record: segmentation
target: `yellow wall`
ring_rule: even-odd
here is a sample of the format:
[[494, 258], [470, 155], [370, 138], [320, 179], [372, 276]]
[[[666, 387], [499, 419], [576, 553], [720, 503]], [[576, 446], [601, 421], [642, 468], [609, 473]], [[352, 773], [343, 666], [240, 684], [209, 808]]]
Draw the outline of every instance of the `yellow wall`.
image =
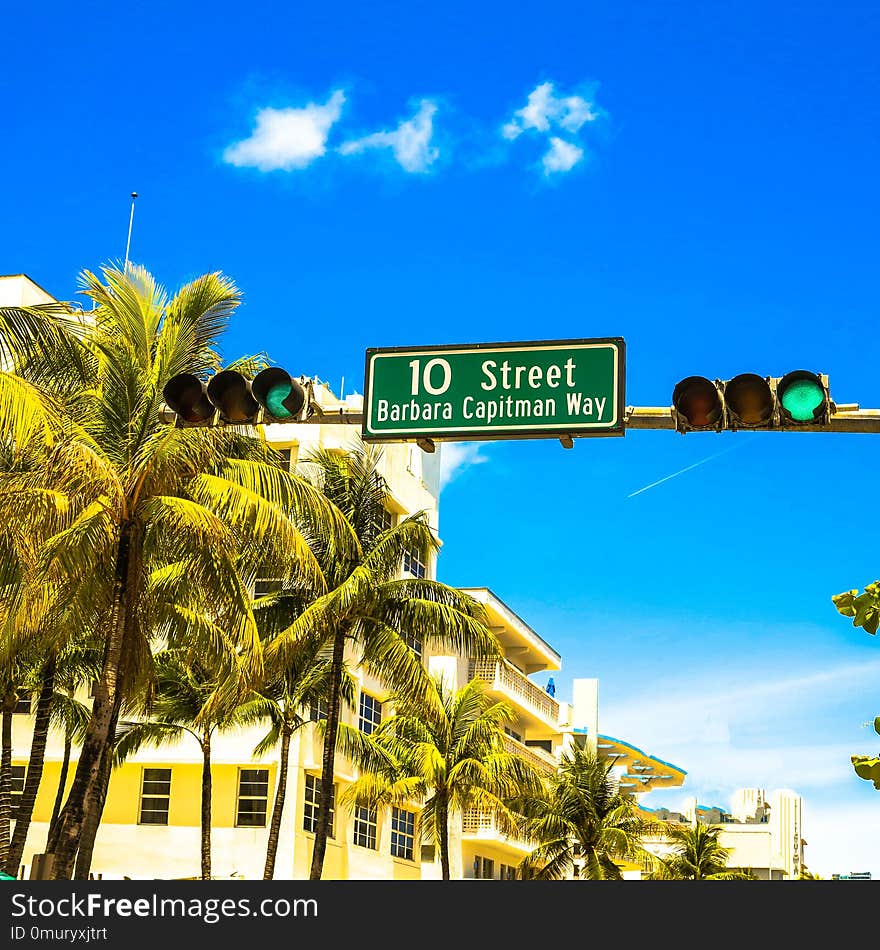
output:
[[[112, 773], [101, 823], [114, 824], [138, 824], [143, 768], [172, 768], [168, 824], [178, 826], [199, 826], [201, 819], [201, 784], [202, 768], [200, 764], [156, 761], [147, 763], [125, 763]], [[271, 815], [275, 778], [275, 766], [267, 763], [244, 763], [240, 765], [223, 763], [212, 765], [212, 828], [235, 828], [239, 768], [268, 768], [269, 774], [267, 812], [267, 825]], [[61, 770], [61, 762], [45, 763], [32, 821], [45, 823], [50, 820]], [[73, 760], [68, 773], [67, 791], [72, 783], [76, 765]], [[16, 759], [13, 764], [27, 766], [27, 760]]]

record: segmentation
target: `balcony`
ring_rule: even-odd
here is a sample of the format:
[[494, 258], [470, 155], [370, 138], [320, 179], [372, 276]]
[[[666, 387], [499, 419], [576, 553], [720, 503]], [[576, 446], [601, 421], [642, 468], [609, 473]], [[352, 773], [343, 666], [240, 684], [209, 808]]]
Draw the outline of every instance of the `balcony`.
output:
[[462, 816], [462, 833], [464, 838], [491, 841], [496, 844], [506, 846], [520, 854], [529, 853], [535, 846], [526, 840], [509, 837], [500, 829], [494, 816], [490, 813], [481, 812], [475, 809], [467, 809]]
[[490, 691], [501, 694], [515, 705], [520, 712], [524, 712], [555, 732], [559, 722], [559, 703], [510, 664], [501, 661], [481, 660], [470, 663], [469, 671], [470, 679], [477, 678], [487, 683]]
[[521, 757], [540, 773], [546, 775], [556, 774], [557, 770], [557, 762], [553, 756], [541, 749], [529, 747], [509, 736], [504, 735], [504, 747], [507, 752]]

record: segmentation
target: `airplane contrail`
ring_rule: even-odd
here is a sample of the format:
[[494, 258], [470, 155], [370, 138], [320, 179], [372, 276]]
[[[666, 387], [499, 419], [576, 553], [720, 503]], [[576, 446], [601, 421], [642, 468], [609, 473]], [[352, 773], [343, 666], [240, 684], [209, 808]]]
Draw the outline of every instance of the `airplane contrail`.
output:
[[752, 440], [747, 438], [746, 440], [696, 462], [676, 472], [666, 476], [635, 491], [625, 497], [631, 498], [695, 468], [730, 452]]

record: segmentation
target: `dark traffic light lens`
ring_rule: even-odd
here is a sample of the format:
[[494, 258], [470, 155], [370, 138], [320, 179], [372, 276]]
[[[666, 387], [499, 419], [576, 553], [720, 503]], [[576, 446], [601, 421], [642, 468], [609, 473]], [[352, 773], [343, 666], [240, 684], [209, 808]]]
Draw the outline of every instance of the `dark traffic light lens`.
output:
[[220, 411], [225, 420], [232, 423], [245, 423], [251, 421], [255, 416], [259, 408], [257, 401], [251, 394], [248, 382], [242, 375], [234, 371], [222, 371], [213, 377], [208, 384], [207, 392], [211, 401]]
[[201, 380], [195, 375], [187, 373], [183, 373], [175, 376], [167, 382], [163, 390], [163, 394], [166, 404], [185, 422], [191, 424], [197, 424], [209, 421], [214, 416], [214, 408], [206, 394], [205, 387]]
[[725, 384], [725, 402], [736, 424], [744, 426], [761, 426], [772, 418], [774, 401], [770, 386], [766, 379], [758, 375], [747, 373], [735, 377]]
[[673, 406], [685, 420], [688, 426], [695, 429], [715, 427], [721, 415], [722, 408], [719, 393], [714, 383], [705, 377], [693, 376], [680, 381], [674, 388], [672, 398]]
[[826, 399], [825, 387], [815, 374], [804, 371], [795, 371], [782, 378], [777, 387], [779, 402], [787, 417], [796, 422], [815, 422], [824, 407]]

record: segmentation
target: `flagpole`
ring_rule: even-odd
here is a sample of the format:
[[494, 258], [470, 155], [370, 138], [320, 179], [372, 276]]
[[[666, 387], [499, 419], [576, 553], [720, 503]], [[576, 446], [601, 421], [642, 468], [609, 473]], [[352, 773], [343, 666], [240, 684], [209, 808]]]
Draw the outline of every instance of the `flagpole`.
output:
[[124, 269], [127, 269], [129, 258], [129, 253], [132, 229], [135, 200], [138, 196], [136, 192], [132, 192], [131, 195], [132, 203], [131, 201], [130, 217], [125, 257], [125, 264]]

